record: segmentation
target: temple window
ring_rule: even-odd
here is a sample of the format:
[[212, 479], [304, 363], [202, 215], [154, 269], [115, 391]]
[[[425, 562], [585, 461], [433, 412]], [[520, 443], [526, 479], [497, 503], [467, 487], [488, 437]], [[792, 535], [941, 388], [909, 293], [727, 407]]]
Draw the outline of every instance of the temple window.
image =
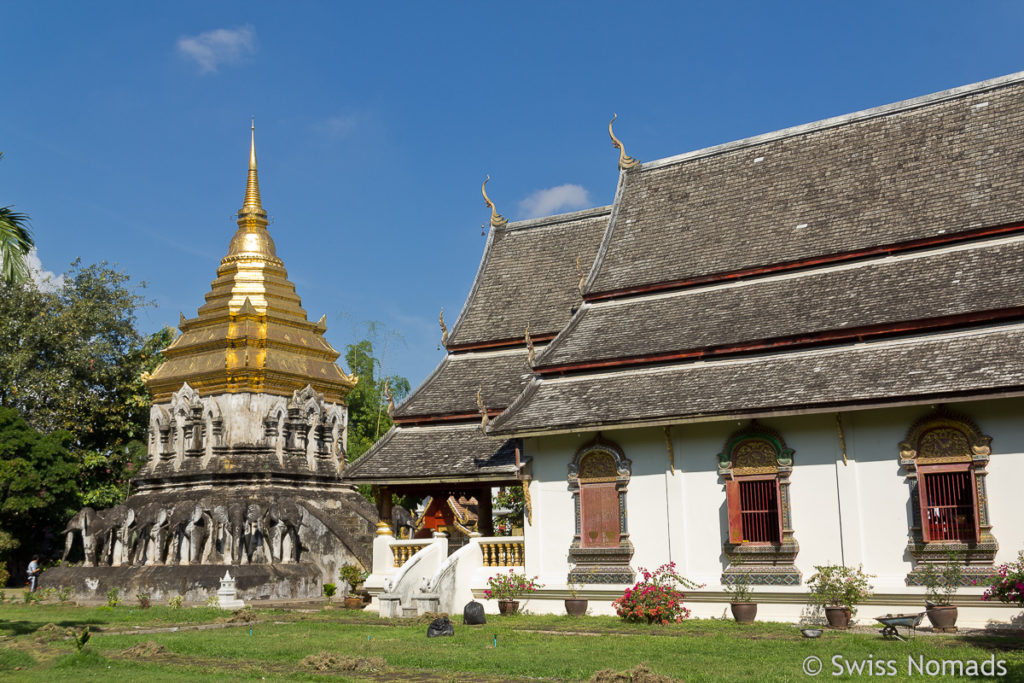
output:
[[998, 546], [991, 532], [992, 526], [988, 516], [985, 480], [987, 464], [991, 454], [991, 437], [985, 436], [969, 418], [941, 409], [915, 423], [899, 446], [900, 460], [910, 491], [910, 538], [908, 550], [917, 563], [906, 579], [910, 586], [920, 583], [919, 569], [930, 563], [944, 561], [949, 550], [963, 554], [965, 564], [965, 580], [972, 580], [990, 571]]
[[568, 481], [574, 500], [576, 522], [574, 538], [569, 550], [570, 560], [573, 564], [568, 580], [574, 583], [631, 583], [635, 575], [629, 564], [634, 549], [628, 537], [625, 499], [628, 482], [631, 475], [631, 463], [616, 444], [604, 440], [598, 435], [597, 439], [580, 449], [570, 463]]
[[723, 573], [722, 582], [727, 585], [733, 583], [739, 575], [747, 575], [753, 583], [765, 585], [800, 585], [801, 575], [794, 564], [799, 547], [793, 536], [789, 500], [789, 480], [792, 470], [793, 450], [787, 447], [778, 433], [752, 420], [747, 427], [731, 435], [722, 452], [718, 454], [718, 469], [725, 485], [728, 534], [723, 549], [730, 563]]

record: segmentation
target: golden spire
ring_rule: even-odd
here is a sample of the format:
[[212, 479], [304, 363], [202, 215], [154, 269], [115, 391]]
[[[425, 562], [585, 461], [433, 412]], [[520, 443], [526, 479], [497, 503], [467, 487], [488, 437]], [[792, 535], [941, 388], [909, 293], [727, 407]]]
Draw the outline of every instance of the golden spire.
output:
[[482, 185], [482, 193], [486, 204], [491, 210], [490, 225], [494, 228], [500, 228], [504, 226], [508, 223], [508, 219], [502, 216], [497, 212], [494, 204], [488, 196], [486, 192], [486, 185], [490, 178], [488, 174]]
[[613, 117], [608, 126], [609, 133], [613, 147], [619, 149], [620, 153], [618, 165], [620, 170], [626, 170], [638, 166], [641, 162], [637, 159], [627, 155], [623, 144], [615, 135], [612, 129], [612, 125], [617, 118], [617, 114], [613, 113]]
[[231, 241], [226, 259], [243, 257], [269, 260], [281, 266], [276, 254], [276, 247], [267, 229], [268, 221], [267, 214], [262, 206], [258, 180], [254, 135], [254, 119], [251, 125], [251, 141], [247, 184], [242, 208], [237, 213], [238, 230]]
[[251, 124], [251, 139], [250, 154], [247, 184], [243, 205], [238, 214], [239, 222], [246, 216], [252, 216], [264, 219], [262, 224], [266, 225], [266, 213], [262, 207], [258, 179], [254, 137], [254, 118]]
[[340, 355], [324, 337], [327, 319], [309, 320], [267, 229], [267, 215], [262, 206], [258, 184], [253, 122], [251, 132], [248, 178], [243, 207], [237, 213], [238, 227], [196, 318], [180, 320], [182, 334], [163, 353], [165, 360], [145, 382], [157, 402], [165, 401], [186, 382], [205, 396], [220, 393], [264, 393], [287, 397], [309, 385], [331, 402], [342, 402], [358, 378], [346, 374], [334, 363]]

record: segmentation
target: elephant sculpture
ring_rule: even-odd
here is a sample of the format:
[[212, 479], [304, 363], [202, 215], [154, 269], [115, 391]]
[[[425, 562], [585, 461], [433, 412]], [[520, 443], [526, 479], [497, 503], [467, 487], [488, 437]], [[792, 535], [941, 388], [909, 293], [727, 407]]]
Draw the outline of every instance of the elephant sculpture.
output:
[[183, 530], [183, 535], [187, 542], [188, 556], [181, 554], [181, 561], [196, 564], [202, 560], [203, 552], [209, 532], [209, 526], [206, 522], [206, 516], [202, 504], [197, 503], [192, 509]]
[[299, 535], [299, 528], [301, 524], [301, 512], [298, 506], [290, 500], [276, 502], [268, 508], [264, 525], [270, 549], [271, 561], [289, 563], [298, 561], [300, 548]]
[[65, 535], [65, 549], [62, 559], [66, 560], [72, 548], [76, 534], [81, 537], [84, 555], [84, 566], [91, 567], [96, 565], [97, 557], [96, 541], [94, 527], [96, 519], [96, 511], [90, 507], [85, 507], [77, 513], [68, 522], [64, 531]]

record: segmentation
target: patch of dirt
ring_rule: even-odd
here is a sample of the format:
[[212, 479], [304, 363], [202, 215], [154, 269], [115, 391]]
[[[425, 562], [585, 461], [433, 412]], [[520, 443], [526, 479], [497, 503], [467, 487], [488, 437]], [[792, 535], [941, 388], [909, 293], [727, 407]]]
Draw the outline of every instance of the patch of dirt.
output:
[[257, 613], [253, 608], [246, 606], [232, 614], [232, 616], [227, 619], [227, 623], [250, 623], [256, 621], [258, 617]]
[[138, 643], [123, 651], [122, 655], [136, 658], [145, 659], [166, 653], [167, 649], [163, 646], [151, 640], [144, 643]]
[[631, 669], [619, 672], [608, 669], [597, 672], [589, 679], [591, 683], [673, 683], [680, 680], [657, 674], [651, 671], [645, 664], [641, 663]]
[[72, 634], [71, 629], [66, 629], [58, 626], [52, 623], [48, 623], [36, 630], [36, 640], [40, 643], [46, 643], [62, 639]]
[[386, 665], [385, 659], [377, 658], [346, 657], [323, 651], [315, 655], [309, 655], [301, 661], [301, 667], [318, 672], [337, 672], [341, 671], [352, 672], [368, 672], [383, 669]]

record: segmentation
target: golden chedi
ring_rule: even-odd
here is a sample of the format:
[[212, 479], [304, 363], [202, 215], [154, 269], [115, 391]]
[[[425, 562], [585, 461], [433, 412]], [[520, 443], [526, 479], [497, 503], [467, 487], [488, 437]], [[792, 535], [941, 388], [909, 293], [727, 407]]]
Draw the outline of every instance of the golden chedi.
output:
[[344, 465], [348, 415], [345, 399], [357, 380], [334, 363], [340, 354], [324, 339], [325, 321], [310, 323], [275, 247], [260, 198], [253, 130], [245, 199], [237, 215], [237, 228], [205, 301], [194, 318], [181, 317], [181, 334], [163, 353], [165, 361], [144, 380], [152, 395], [147, 463], [132, 481], [133, 496], [110, 510], [83, 509], [68, 525], [65, 558], [81, 561], [82, 567], [55, 570], [69, 575], [60, 579], [84, 598], [102, 594], [112, 586], [148, 592], [155, 598], [175, 593], [202, 600], [215, 592], [227, 565], [243, 599], [266, 597], [288, 598], [320, 596], [322, 583], [334, 581], [342, 563], [369, 565], [377, 515], [374, 507], [340, 479]]

